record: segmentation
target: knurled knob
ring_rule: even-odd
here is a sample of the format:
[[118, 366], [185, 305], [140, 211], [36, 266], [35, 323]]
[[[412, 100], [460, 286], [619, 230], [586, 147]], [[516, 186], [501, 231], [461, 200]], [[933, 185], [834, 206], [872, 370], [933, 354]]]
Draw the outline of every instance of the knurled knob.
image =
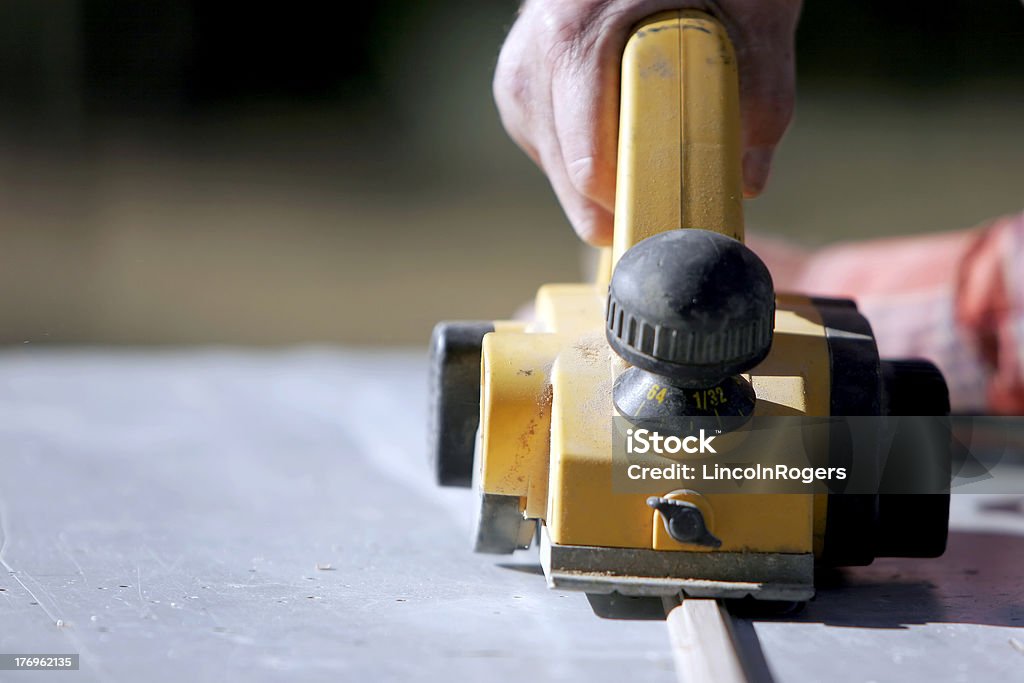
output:
[[609, 286], [606, 326], [607, 339], [613, 350], [633, 366], [685, 383], [704, 384], [746, 371], [764, 359], [770, 349], [774, 325], [775, 299], [772, 278], [762, 260], [741, 242], [721, 234], [699, 229], [680, 229], [659, 233], [636, 244], [619, 259]]

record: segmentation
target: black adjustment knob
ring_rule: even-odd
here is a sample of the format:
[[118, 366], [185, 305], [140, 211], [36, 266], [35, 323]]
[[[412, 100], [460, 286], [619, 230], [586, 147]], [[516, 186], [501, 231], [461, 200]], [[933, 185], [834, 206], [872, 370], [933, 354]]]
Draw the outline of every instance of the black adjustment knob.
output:
[[611, 348], [634, 367], [620, 376], [615, 388], [615, 404], [623, 416], [641, 418], [680, 415], [703, 416], [749, 416], [755, 396], [749, 384], [738, 375], [761, 362], [770, 350], [774, 325], [775, 301], [772, 278], [760, 258], [739, 241], [715, 232], [696, 229], [666, 231], [641, 241], [624, 254], [615, 268], [609, 288], [606, 333]]
[[667, 231], [641, 241], [622, 256], [611, 279], [607, 313], [607, 338], [613, 349], [629, 363], [657, 374], [692, 381], [716, 380], [748, 370], [762, 360], [770, 350], [774, 321], [775, 302], [772, 279], [761, 259], [741, 242], [715, 232], [693, 229]]

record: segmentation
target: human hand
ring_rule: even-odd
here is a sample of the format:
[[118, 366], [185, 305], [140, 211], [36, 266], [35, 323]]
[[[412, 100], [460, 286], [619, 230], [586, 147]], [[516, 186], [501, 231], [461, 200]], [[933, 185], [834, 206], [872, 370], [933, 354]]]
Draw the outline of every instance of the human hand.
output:
[[758, 195], [766, 182], [773, 153], [792, 116], [795, 92], [794, 34], [802, 0], [526, 0], [501, 52], [493, 84], [495, 100], [508, 135], [545, 171], [563, 208], [578, 235], [593, 245], [609, 245], [612, 238], [612, 217], [615, 189], [620, 58], [632, 26], [658, 11], [681, 9], [705, 10], [723, 22], [733, 42], [738, 58], [743, 139], [743, 177], [745, 197]]

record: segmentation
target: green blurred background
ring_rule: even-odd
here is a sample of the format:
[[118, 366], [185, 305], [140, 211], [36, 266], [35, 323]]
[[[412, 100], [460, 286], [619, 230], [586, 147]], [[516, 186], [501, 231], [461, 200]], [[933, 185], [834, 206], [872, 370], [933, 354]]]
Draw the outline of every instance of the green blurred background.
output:
[[[235, 3], [104, 0], [3, 0], [0, 17], [0, 340], [9, 344], [347, 343], [363, 345], [424, 344], [436, 319], [506, 317], [544, 282], [578, 280], [587, 260], [540, 173], [504, 136], [491, 100], [489, 78], [517, 3], [494, 0], [399, 1], [324, 4], [301, 0], [270, 8]], [[782, 147], [766, 195], [748, 204], [748, 224], [756, 229], [813, 244], [888, 234], [956, 229], [1024, 206], [1024, 11], [1019, 0], [957, 1], [807, 0], [798, 40], [800, 83], [797, 117]]]

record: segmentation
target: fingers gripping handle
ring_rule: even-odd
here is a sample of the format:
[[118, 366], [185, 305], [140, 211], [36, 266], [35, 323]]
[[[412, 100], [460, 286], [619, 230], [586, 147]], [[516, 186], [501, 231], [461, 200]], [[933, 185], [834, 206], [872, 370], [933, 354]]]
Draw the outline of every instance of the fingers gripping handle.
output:
[[640, 24], [631, 34], [623, 54], [614, 238], [612, 266], [626, 250], [639, 241], [663, 231], [680, 228], [703, 228], [743, 240], [742, 185], [739, 93], [736, 58], [725, 28], [708, 14], [692, 11], [675, 11], [657, 14]]

